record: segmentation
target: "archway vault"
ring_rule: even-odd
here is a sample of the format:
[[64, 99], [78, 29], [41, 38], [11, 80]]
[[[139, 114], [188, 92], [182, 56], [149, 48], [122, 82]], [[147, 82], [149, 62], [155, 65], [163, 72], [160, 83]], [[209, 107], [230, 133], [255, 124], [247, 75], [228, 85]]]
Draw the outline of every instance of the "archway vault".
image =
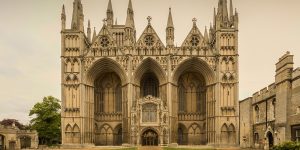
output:
[[173, 83], [178, 84], [178, 81], [181, 75], [187, 72], [196, 72], [202, 74], [205, 80], [207, 85], [210, 85], [214, 83], [215, 81], [215, 74], [212, 68], [203, 60], [199, 58], [193, 57], [186, 60], [185, 60], [177, 66], [173, 72], [172, 81]]
[[125, 85], [127, 82], [127, 76], [124, 69], [114, 60], [109, 58], [102, 58], [94, 62], [92, 66], [91, 66], [87, 72], [86, 76], [86, 80], [87, 84], [92, 85], [93, 85], [95, 80], [102, 74], [111, 72], [115, 72], [120, 78], [122, 85]]
[[141, 63], [136, 69], [134, 72], [133, 78], [133, 82], [138, 85], [139, 85], [142, 78], [144, 74], [150, 72], [154, 73], [158, 80], [159, 80], [159, 84], [161, 85], [167, 82], [166, 73], [162, 67], [153, 59], [149, 57], [147, 58], [141, 62]]

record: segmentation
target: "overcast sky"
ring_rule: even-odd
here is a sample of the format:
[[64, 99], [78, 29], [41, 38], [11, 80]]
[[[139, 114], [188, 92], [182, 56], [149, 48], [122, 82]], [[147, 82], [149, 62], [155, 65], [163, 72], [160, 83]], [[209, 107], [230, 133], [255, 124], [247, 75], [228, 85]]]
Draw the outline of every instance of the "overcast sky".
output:
[[[36, 102], [41, 101], [44, 96], [52, 95], [60, 99], [60, 25], [60, 17], [62, 5], [65, 4], [66, 8], [68, 27], [70, 27], [73, 0], [1, 0], [0, 5], [0, 79], [1, 86], [0, 93], [0, 121], [4, 118], [15, 118], [26, 124], [30, 118], [28, 116], [29, 111]], [[295, 67], [300, 66], [300, 0], [232, 0], [239, 13], [240, 21], [239, 27], [240, 81], [240, 100], [252, 95], [253, 93], [274, 82], [275, 68], [275, 64], [280, 56], [289, 51], [295, 55]], [[134, 9], [137, 34], [137, 39], [147, 24], [146, 16], [152, 16], [152, 24], [162, 41], [165, 42], [165, 31], [168, 13], [168, 8], [172, 7], [173, 18], [175, 29], [175, 42], [179, 46], [192, 28], [192, 18], [196, 17], [198, 21], [197, 24], [204, 34], [204, 28], [210, 24], [213, 20], [213, 8], [217, 6], [218, 0], [132, 0]], [[93, 27], [95, 26], [98, 32], [102, 25], [102, 21], [105, 17], [108, 0], [82, 0], [83, 3], [86, 25], [89, 18]], [[115, 17], [120, 25], [125, 23], [128, 0], [112, 0]]]

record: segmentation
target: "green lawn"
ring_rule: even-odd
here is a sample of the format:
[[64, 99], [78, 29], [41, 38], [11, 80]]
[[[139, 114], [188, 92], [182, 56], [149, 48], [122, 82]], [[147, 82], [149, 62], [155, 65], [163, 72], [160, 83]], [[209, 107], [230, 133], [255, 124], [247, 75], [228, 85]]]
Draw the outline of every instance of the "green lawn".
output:
[[204, 148], [179, 148], [181, 147], [176, 148], [164, 147], [163, 150], [214, 150], [216, 149]]

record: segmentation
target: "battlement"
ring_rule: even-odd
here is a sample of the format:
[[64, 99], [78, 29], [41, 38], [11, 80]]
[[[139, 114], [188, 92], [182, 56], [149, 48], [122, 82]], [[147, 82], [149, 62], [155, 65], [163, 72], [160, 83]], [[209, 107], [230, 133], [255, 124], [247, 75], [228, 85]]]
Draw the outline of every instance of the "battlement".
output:
[[266, 87], [264, 88], [259, 91], [254, 93], [253, 96], [253, 103], [255, 103], [266, 99], [275, 95], [276, 93], [276, 87], [275, 83], [270, 84], [268, 87]]
[[276, 72], [281, 72], [279, 71], [283, 69], [283, 67], [288, 66], [284, 69], [288, 68], [292, 68], [293, 66], [293, 54], [292, 56], [288, 50], [286, 53], [287, 54], [285, 54], [280, 58], [279, 59], [279, 60], [276, 64]]
[[292, 78], [293, 80], [299, 78], [300, 78], [300, 67], [299, 67], [295, 69], [292, 74]]

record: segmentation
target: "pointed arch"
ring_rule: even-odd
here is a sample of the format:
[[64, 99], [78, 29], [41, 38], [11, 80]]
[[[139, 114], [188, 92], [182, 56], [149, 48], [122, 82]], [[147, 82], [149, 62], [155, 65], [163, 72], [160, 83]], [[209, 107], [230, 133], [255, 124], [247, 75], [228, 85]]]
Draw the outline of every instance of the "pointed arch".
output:
[[200, 144], [201, 140], [201, 136], [200, 132], [201, 132], [199, 124], [195, 123], [194, 123], [190, 125], [188, 129], [188, 144], [191, 145], [200, 145], [201, 143]]
[[122, 145], [122, 124], [118, 124], [114, 129], [114, 145]]
[[228, 126], [224, 123], [222, 127], [221, 128], [221, 144], [228, 144]]
[[68, 143], [72, 143], [73, 139], [72, 141], [72, 134], [73, 130], [71, 125], [69, 124], [67, 124], [65, 128], [65, 134], [66, 138], [65, 136], [66, 140], [65, 142]]
[[202, 74], [205, 79], [207, 85], [213, 84], [215, 81], [215, 74], [213, 70], [204, 60], [194, 57], [187, 59], [178, 65], [173, 72], [174, 72], [173, 75], [172, 82], [176, 84], [178, 84], [178, 80], [181, 75], [187, 72], [191, 71], [196, 72]]
[[185, 125], [181, 123], [179, 123], [178, 126], [178, 144], [181, 145], [186, 145], [188, 142], [188, 131]]
[[236, 135], [235, 126], [232, 124], [230, 124], [228, 128], [228, 134], [229, 144], [235, 144], [236, 142]]
[[81, 138], [80, 133], [80, 129], [78, 125], [76, 124], [74, 124], [73, 129], [73, 143], [78, 144], [80, 144], [80, 140]]
[[122, 85], [126, 84], [127, 82], [127, 76], [124, 69], [114, 60], [109, 58], [102, 58], [93, 63], [93, 64], [89, 69], [87, 72], [87, 74], [86, 79], [88, 84], [93, 85], [95, 80], [96, 80], [98, 76], [105, 73], [114, 72], [120, 77]]
[[160, 86], [161, 85], [167, 82], [166, 75], [165, 71], [163, 69], [155, 60], [150, 57], [149, 57], [145, 59], [141, 62], [141, 63], [136, 69], [133, 76], [133, 82], [134, 80], [135, 84], [140, 85], [139, 81], [140, 82], [144, 74], [149, 72], [153, 72], [159, 81]]

